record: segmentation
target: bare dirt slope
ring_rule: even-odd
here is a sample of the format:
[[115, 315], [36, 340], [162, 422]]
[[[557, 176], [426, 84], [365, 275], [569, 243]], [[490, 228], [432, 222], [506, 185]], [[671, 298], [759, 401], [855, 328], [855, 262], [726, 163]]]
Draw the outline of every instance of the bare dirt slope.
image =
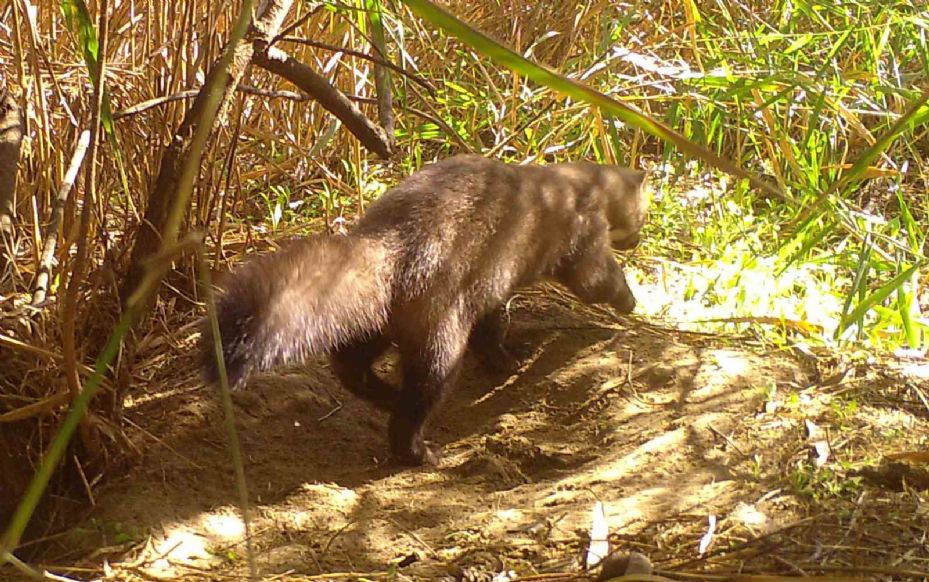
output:
[[[805, 542], [826, 512], [801, 499], [792, 471], [809, 460], [803, 421], [834, 419], [834, 408], [803, 395], [812, 380], [796, 362], [782, 354], [754, 352], [747, 343], [669, 330], [632, 319], [619, 322], [605, 312], [581, 306], [552, 293], [528, 292], [515, 300], [509, 343], [528, 344], [531, 354], [518, 374], [508, 378], [490, 375], [469, 357], [460, 385], [435, 422], [431, 437], [446, 445], [446, 457], [438, 469], [408, 469], [386, 462], [386, 418], [341, 390], [322, 360], [252, 380], [249, 390], [234, 397], [253, 510], [252, 536], [262, 574], [384, 573], [394, 570], [413, 578], [461, 577], [490, 579], [495, 573], [577, 572], [595, 501], [602, 501], [615, 549], [643, 551], [661, 566], [714, 567], [710, 556], [781, 529], [797, 536], [770, 537], [810, 558], [815, 548]], [[177, 345], [174, 358], [152, 360], [153, 384], [164, 389], [132, 402], [127, 413], [145, 457], [129, 474], [112, 482], [96, 500], [99, 509], [82, 542], [99, 549], [85, 563], [106, 559], [120, 577], [221, 578], [246, 574], [242, 524], [234, 507], [238, 499], [217, 396], [199, 383], [189, 340]], [[692, 564], [711, 515], [717, 518], [716, 534], [699, 566]], [[757, 550], [739, 558], [742, 569], [778, 566]], [[779, 394], [800, 394], [799, 405], [777, 405]], [[833, 529], [841, 516], [829, 513], [827, 521]]]

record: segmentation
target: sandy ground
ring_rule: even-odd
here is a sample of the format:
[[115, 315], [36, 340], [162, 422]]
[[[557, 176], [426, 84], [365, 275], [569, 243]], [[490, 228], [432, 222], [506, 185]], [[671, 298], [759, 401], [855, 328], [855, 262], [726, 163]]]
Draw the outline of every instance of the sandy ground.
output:
[[[595, 504], [601, 501], [614, 550], [644, 552], [660, 567], [714, 568], [712, 556], [784, 530], [797, 536], [771, 536], [792, 558], [772, 561], [765, 551], [740, 556], [738, 570], [753, 566], [790, 570], [797, 555], [816, 559], [810, 536], [826, 539], [851, 518], [804, 498], [796, 467], [813, 467], [816, 452], [809, 424], [839, 426], [842, 409], [814, 390], [811, 369], [783, 353], [761, 353], [751, 342], [676, 331], [633, 319], [617, 320], [604, 311], [582, 306], [554, 292], [528, 291], [513, 302], [509, 343], [526, 346], [528, 355], [519, 373], [507, 378], [490, 374], [470, 355], [458, 388], [433, 423], [431, 438], [445, 445], [445, 458], [438, 468], [407, 469], [386, 461], [386, 417], [341, 390], [323, 360], [254, 378], [247, 390], [234, 395], [236, 421], [244, 455], [252, 510], [251, 536], [261, 574], [313, 575], [346, 573], [418, 579], [505, 579], [507, 573], [581, 572]], [[151, 361], [153, 391], [130, 402], [126, 415], [144, 458], [127, 474], [113, 479], [98, 495], [95, 517], [79, 529], [84, 565], [107, 563], [109, 575], [123, 579], [228, 579], [247, 575], [243, 529], [218, 397], [199, 382], [191, 352], [194, 338], [179, 338], [175, 359]], [[697, 549], [712, 520], [717, 521], [702, 558]], [[825, 556], [844, 564], [856, 561], [847, 550]], [[856, 424], [846, 422], [852, 433], [832, 448], [855, 444]], [[390, 377], [394, 367], [389, 355], [381, 368]], [[836, 497], [855, 499], [858, 491]]]

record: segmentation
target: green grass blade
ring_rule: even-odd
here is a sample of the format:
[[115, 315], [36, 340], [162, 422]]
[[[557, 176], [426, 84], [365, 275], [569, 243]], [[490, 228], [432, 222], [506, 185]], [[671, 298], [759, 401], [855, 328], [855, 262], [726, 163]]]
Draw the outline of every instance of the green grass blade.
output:
[[924, 104], [913, 114], [908, 123], [908, 129], [912, 130], [928, 122], [929, 122], [929, 105]]
[[435, 26], [458, 38], [479, 53], [532, 80], [564, 95], [596, 106], [609, 115], [678, 147], [683, 152], [736, 177], [749, 180], [754, 186], [782, 199], [790, 201], [789, 197], [776, 186], [756, 175], [741, 168], [731, 161], [723, 158], [703, 147], [688, 140], [683, 136], [661, 122], [653, 119], [616, 100], [562, 75], [532, 62], [487, 36], [428, 0], [402, 0], [412, 11]]
[[234, 408], [225, 365], [218, 318], [216, 314], [215, 301], [209, 267], [203, 253], [203, 244], [197, 247], [197, 260], [200, 273], [202, 291], [206, 301], [210, 330], [219, 376], [219, 391], [224, 414], [224, 423], [226, 430], [230, 455], [233, 464], [243, 522], [247, 557], [251, 574], [253, 579], [257, 577], [257, 567], [251, 533], [247, 483], [239, 440], [235, 424]]
[[913, 128], [909, 122], [918, 115], [929, 100], [929, 87], [909, 106], [905, 113], [886, 131], [876, 139], [875, 144], [865, 150], [843, 178], [835, 189], [840, 191], [843, 197], [847, 190], [857, 182], [862, 175], [876, 158], [887, 149], [902, 132]]
[[916, 297], [915, 293], [907, 293], [902, 284], [897, 291], [897, 307], [901, 320], [908, 346], [912, 349], [919, 347], [919, 338], [920, 332], [916, 327], [912, 316], [913, 312], [918, 309], [918, 305], [914, 305]]
[[[87, 6], [83, 0], [61, 0], [60, 7], [68, 25], [77, 35], [88, 72], [95, 89], [100, 84], [99, 73], [99, 42], [96, 31]], [[101, 122], [108, 137], [112, 137], [114, 133], [114, 123], [110, 103], [109, 91], [104, 86], [103, 99], [103, 109], [101, 113]]]
[[917, 233], [924, 231], [917, 223], [911, 212], [904, 196], [902, 188], [897, 188], [896, 195], [900, 211], [903, 224], [906, 229], [906, 235], [912, 251], [917, 254], [921, 252], [922, 244]]
[[[866, 235], [861, 250], [858, 263], [853, 281], [844, 303], [839, 325], [837, 327], [833, 338], [837, 339], [848, 326], [841, 323], [846, 320], [847, 316], [856, 295], [861, 295], [865, 289], [867, 272], [869, 271], [873, 245], [870, 235]], [[859, 324], [859, 334], [861, 330], [861, 326]]]
[[[89, 70], [94, 71], [98, 70], [99, 52], [99, 43], [93, 22], [86, 4], [83, 0], [61, 0], [60, 7], [68, 25], [78, 36], [86, 64]], [[95, 85], [98, 79], [93, 78]]]
[[840, 322], [840, 326], [844, 328], [853, 322], [859, 319], [869, 310], [876, 305], [884, 301], [904, 284], [910, 276], [922, 266], [923, 262], [918, 262], [905, 271], [900, 273], [888, 282], [858, 304], [853, 311], [845, 316]]
[[[777, 273], [777, 277], [781, 275], [789, 268], [804, 257], [818, 244], [822, 242], [836, 228], [836, 222], [829, 214], [816, 212], [812, 214], [799, 225], [794, 233], [778, 246], [778, 254], [782, 256], [787, 255], [786, 259]], [[825, 216], [825, 222], [817, 228], [816, 221]]]
[[[133, 322], [133, 312], [127, 311], [120, 320], [110, 337], [96, 363], [93, 373], [84, 384], [84, 388], [74, 401], [71, 407], [27, 489], [0, 541], [0, 553], [12, 553], [18, 544], [35, 509], [38, 505], [51, 477], [65, 453], [69, 442], [81, 420], [86, 412], [90, 402], [100, 388], [101, 382], [115, 358], [120, 348], [123, 336], [127, 333]], [[5, 560], [0, 555], [0, 565]]]
[[[100, 82], [99, 65], [99, 42], [95, 28], [84, 0], [61, 0], [60, 7], [66, 22], [79, 40], [89, 76], [95, 88]], [[117, 137], [108, 87], [104, 85], [102, 100], [102, 108], [100, 114], [101, 123], [115, 159], [124, 196], [128, 200], [131, 194], [122, 151]]]
[[854, 187], [873, 161], [890, 146], [900, 133], [906, 130], [911, 130], [918, 126], [914, 122], [914, 118], [929, 122], [929, 115], [923, 115], [929, 98], [929, 87], [920, 96], [912, 102], [905, 113], [897, 119], [895, 123], [877, 139], [873, 145], [863, 152], [845, 175], [820, 195], [816, 199], [808, 208], [807, 213], [819, 207], [826, 198], [837, 191], [840, 198], [844, 198], [847, 193]]
[[[380, 125], [388, 134], [388, 138], [392, 143], [395, 139], [394, 133], [393, 102], [390, 68], [380, 65], [373, 66], [376, 93], [378, 102], [378, 116]], [[379, 57], [386, 62], [388, 57], [385, 26], [382, 6], [380, 0], [365, 0], [365, 12], [370, 29], [370, 41]]]

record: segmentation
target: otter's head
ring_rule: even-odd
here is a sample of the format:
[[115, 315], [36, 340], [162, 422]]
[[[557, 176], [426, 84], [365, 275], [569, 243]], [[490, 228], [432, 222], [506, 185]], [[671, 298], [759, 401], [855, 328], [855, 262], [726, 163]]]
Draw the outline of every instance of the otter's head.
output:
[[616, 166], [601, 166], [600, 184], [605, 194], [606, 212], [610, 227], [610, 236], [613, 247], [619, 250], [627, 250], [635, 247], [639, 242], [639, 233], [646, 220], [650, 198], [645, 171]]

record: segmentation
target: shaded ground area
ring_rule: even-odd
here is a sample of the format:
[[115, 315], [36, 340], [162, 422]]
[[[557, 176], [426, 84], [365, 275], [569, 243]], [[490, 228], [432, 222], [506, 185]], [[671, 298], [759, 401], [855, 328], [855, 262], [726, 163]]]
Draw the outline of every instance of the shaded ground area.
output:
[[[496, 573], [579, 572], [596, 500], [602, 501], [614, 551], [642, 551], [660, 571], [817, 573], [851, 568], [880, 577], [917, 577], [929, 570], [927, 486], [911, 483], [927, 460], [907, 457], [900, 477], [876, 463], [884, 453], [926, 449], [929, 404], [919, 401], [926, 381], [916, 376], [877, 374], [836, 364], [839, 374], [829, 378], [822, 363], [760, 349], [754, 341], [682, 332], [631, 319], [619, 322], [602, 310], [581, 306], [555, 292], [528, 291], [513, 301], [510, 341], [530, 345], [531, 356], [516, 376], [490, 376], [471, 358], [458, 388], [436, 421], [431, 436], [446, 445], [446, 458], [438, 469], [406, 469], [386, 463], [386, 418], [341, 390], [322, 361], [253, 379], [249, 390], [234, 397], [253, 510], [252, 537], [262, 574], [297, 576], [355, 572], [377, 577], [490, 579]], [[157, 390], [129, 403], [127, 414], [137, 446], [145, 452], [141, 463], [98, 495], [95, 517], [59, 542], [74, 555], [87, 548], [78, 564], [98, 571], [105, 558], [111, 575], [120, 579], [225, 579], [247, 575], [242, 527], [234, 507], [237, 496], [217, 397], [199, 382], [194, 366], [192, 330], [183, 328], [174, 334], [175, 346], [153, 345], [143, 374]], [[697, 552], [702, 537], [709, 544], [702, 555]]]

